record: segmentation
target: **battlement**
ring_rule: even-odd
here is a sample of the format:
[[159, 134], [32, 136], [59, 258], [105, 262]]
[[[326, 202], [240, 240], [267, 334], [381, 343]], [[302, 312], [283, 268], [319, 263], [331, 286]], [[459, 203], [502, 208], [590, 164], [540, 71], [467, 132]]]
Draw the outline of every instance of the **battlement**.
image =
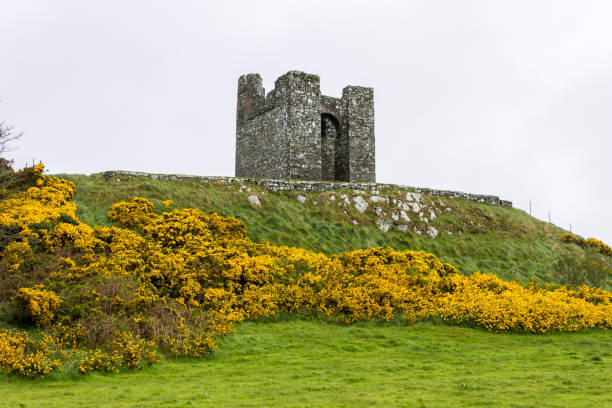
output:
[[240, 77], [238, 83], [236, 134], [236, 177], [244, 177], [357, 182], [375, 182], [375, 146], [373, 89], [355, 86], [345, 86], [341, 98], [337, 98], [321, 95], [319, 76], [298, 71], [290, 71], [275, 80], [275, 88], [266, 94], [260, 74], [248, 74]]

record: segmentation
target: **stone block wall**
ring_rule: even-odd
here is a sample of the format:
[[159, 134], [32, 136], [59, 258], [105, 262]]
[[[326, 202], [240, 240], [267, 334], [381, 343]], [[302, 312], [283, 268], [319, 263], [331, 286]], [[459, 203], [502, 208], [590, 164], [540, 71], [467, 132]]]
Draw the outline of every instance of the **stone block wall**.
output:
[[275, 90], [282, 109], [287, 110], [288, 126], [280, 131], [277, 136], [287, 139], [289, 144], [289, 174], [283, 178], [309, 180], [320, 180], [322, 175], [321, 160], [321, 143], [320, 84], [318, 76], [295, 71], [290, 72], [278, 78], [275, 84]]
[[247, 176], [263, 178], [282, 178], [289, 174], [289, 142], [283, 136], [288, 125], [287, 111], [281, 107], [276, 106], [276, 93], [269, 93], [266, 97], [261, 78], [257, 73], [240, 77], [238, 89], [237, 124], [236, 143], [235, 174], [239, 176]]
[[344, 89], [342, 98], [344, 103], [346, 104], [345, 111], [347, 137], [349, 142], [348, 146], [349, 168], [349, 179], [353, 182], [364, 182], [375, 181], [375, 150], [373, 89], [353, 86], [349, 86]]

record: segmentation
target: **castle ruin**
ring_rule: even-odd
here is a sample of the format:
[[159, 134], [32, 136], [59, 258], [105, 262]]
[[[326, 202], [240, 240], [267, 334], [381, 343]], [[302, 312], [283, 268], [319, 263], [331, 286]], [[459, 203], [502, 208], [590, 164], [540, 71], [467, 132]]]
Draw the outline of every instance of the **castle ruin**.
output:
[[296, 71], [291, 71], [276, 80], [274, 89], [266, 95], [260, 74], [250, 74], [241, 76], [238, 83], [235, 177], [354, 182], [375, 182], [375, 146], [373, 88], [348, 86], [343, 89], [342, 98], [337, 98], [321, 95], [319, 76]]

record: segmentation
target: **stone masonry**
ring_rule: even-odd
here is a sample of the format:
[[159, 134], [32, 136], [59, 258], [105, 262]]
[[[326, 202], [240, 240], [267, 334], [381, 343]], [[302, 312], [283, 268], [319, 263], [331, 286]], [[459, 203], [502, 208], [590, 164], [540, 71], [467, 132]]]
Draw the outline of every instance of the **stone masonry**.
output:
[[375, 182], [375, 147], [373, 89], [355, 86], [345, 86], [341, 98], [337, 98], [321, 95], [319, 76], [297, 71], [291, 71], [276, 80], [274, 89], [266, 95], [260, 74], [242, 75], [238, 81], [235, 177], [324, 181], [361, 182]]

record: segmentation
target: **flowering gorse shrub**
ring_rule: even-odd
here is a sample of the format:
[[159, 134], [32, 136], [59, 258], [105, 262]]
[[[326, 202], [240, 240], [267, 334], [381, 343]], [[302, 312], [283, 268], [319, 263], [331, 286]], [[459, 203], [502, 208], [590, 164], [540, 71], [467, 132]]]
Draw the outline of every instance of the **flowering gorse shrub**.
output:
[[[612, 248], [601, 241], [594, 238], [589, 238], [585, 240], [575, 235], [568, 233], [563, 233], [560, 240], [565, 243], [574, 243], [583, 248], [584, 248], [584, 257], [578, 258], [572, 255], [568, 255], [558, 260], [558, 271], [562, 277], [568, 275], [574, 277], [578, 276], [580, 281], [589, 283], [590, 285], [602, 287], [612, 275], [612, 270], [602, 257], [612, 257]], [[612, 285], [612, 280], [607, 283]]]
[[570, 233], [563, 233], [561, 236], [561, 241], [565, 243], [571, 243], [578, 242], [578, 237]]
[[35, 185], [11, 195], [9, 198], [0, 201], [0, 225], [7, 226], [16, 226], [20, 228], [22, 236], [35, 236], [29, 227], [34, 224], [45, 222], [57, 222], [64, 214], [76, 219], [76, 204], [71, 201], [74, 196], [76, 189], [72, 182], [62, 179], [42, 175], [43, 165], [37, 165]]
[[605, 255], [612, 257], [612, 248], [601, 241], [597, 239], [593, 238], [589, 238], [583, 243], [586, 247], [595, 249], [599, 252]]
[[29, 377], [42, 377], [60, 366], [60, 360], [52, 358], [48, 343], [51, 339], [47, 338], [41, 341], [37, 341], [31, 340], [26, 332], [18, 332], [16, 333], [5, 330], [0, 330], [0, 366], [5, 372], [18, 374]]
[[564, 233], [561, 237], [561, 241], [567, 243], [575, 243], [579, 245], [584, 248], [589, 248], [593, 249], [602, 254], [612, 257], [612, 247], [611, 247], [599, 240], [594, 238], [589, 238], [585, 240], [579, 237], [569, 233]]
[[50, 324], [54, 318], [54, 314], [60, 305], [61, 299], [52, 291], [46, 291], [42, 285], [38, 285], [31, 288], [20, 288], [17, 292], [11, 299], [15, 305], [16, 309], [22, 312], [27, 319], [39, 326], [46, 326]]
[[[462, 275], [452, 266], [425, 252], [409, 251], [399, 252], [389, 248], [372, 248], [330, 256], [303, 249], [253, 242], [248, 239], [245, 226], [235, 218], [204, 214], [196, 209], [158, 209], [144, 197], [113, 205], [108, 215], [117, 227], [92, 227], [78, 221], [73, 202], [74, 186], [70, 183], [40, 175], [35, 182], [0, 202], [0, 223], [17, 231], [17, 237], [3, 250], [0, 270], [17, 271], [22, 275], [34, 274], [45, 286], [22, 286], [5, 296], [21, 304], [33, 323], [41, 326], [47, 338], [46, 351], [33, 354], [19, 346], [23, 334], [5, 334], [5, 353], [0, 362], [5, 371], [23, 374], [47, 372], [61, 365], [73, 364], [81, 374], [96, 370], [112, 372], [157, 361], [160, 355], [202, 357], [215, 350], [221, 337], [231, 334], [234, 323], [282, 312], [322, 316], [331, 321], [350, 323], [357, 321], [399, 319], [409, 323], [435, 316], [451, 322], [479, 325], [493, 331], [516, 331], [536, 333], [576, 330], [591, 327], [612, 328], [612, 295], [608, 292], [584, 286], [575, 290], [559, 287], [552, 290], [502, 281], [494, 275], [476, 273], [472, 276]], [[40, 358], [40, 370], [13, 368], [16, 361], [28, 361]], [[58, 364], [49, 355], [58, 355]]]
[[6, 246], [2, 254], [3, 261], [6, 265], [8, 272], [18, 272], [23, 265], [23, 264], [32, 260], [32, 249], [27, 241], [13, 241]]
[[106, 351], [98, 349], [92, 350], [76, 361], [76, 365], [79, 372], [84, 373], [96, 370], [98, 371], [115, 372], [119, 371], [119, 367], [135, 368], [145, 361], [150, 363], [159, 361], [159, 357], [154, 342], [141, 339], [129, 332], [117, 332], [109, 344]]
[[111, 221], [119, 223], [127, 227], [135, 227], [142, 228], [152, 220], [154, 216], [154, 206], [150, 201], [143, 198], [136, 197], [130, 202], [122, 202], [112, 205], [110, 211], [108, 212], [108, 216]]

